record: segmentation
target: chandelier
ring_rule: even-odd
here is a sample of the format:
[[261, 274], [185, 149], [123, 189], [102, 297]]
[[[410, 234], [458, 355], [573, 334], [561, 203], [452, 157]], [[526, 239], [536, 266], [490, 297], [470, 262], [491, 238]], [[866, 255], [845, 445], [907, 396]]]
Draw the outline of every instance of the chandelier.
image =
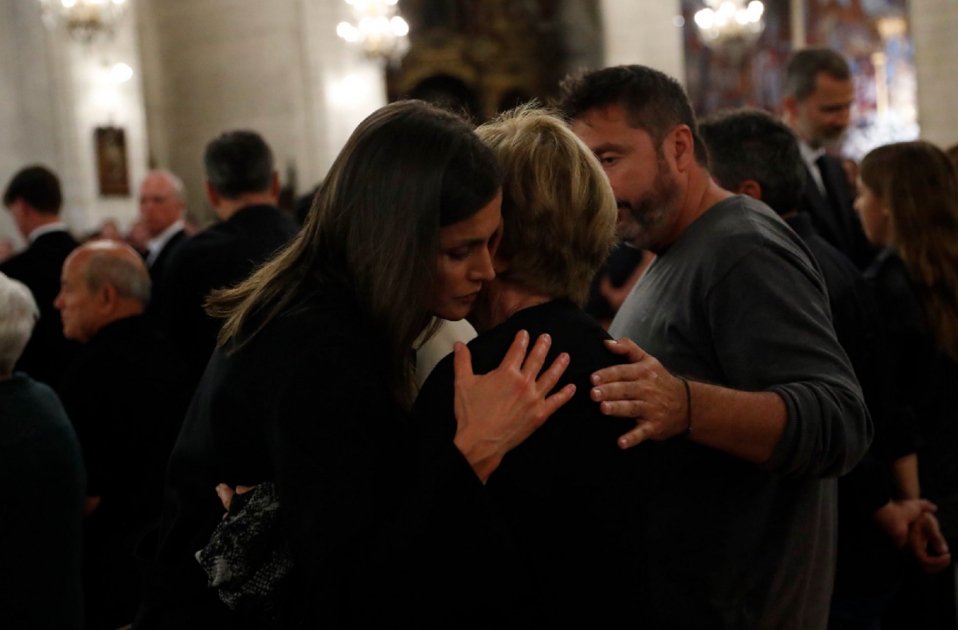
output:
[[409, 48], [408, 37], [409, 25], [399, 14], [397, 6], [398, 0], [344, 0], [352, 7], [353, 21], [341, 21], [336, 28], [337, 35], [347, 42], [358, 46], [368, 58], [380, 60], [395, 61], [402, 57]]
[[746, 4], [745, 0], [705, 0], [706, 7], [695, 13], [694, 20], [705, 44], [718, 48], [731, 46], [740, 48], [754, 45], [764, 29], [764, 4], [758, 0], [752, 0]]
[[39, 0], [42, 16], [49, 27], [54, 28], [62, 24], [72, 38], [82, 43], [87, 44], [98, 38], [112, 35], [114, 28], [127, 9], [127, 0]]

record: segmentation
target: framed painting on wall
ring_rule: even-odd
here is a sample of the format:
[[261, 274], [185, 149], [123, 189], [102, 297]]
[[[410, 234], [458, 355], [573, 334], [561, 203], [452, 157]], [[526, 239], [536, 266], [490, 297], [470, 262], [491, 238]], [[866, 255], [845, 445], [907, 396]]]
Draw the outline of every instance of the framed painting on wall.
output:
[[98, 127], [94, 130], [96, 158], [99, 192], [100, 196], [130, 196], [130, 191], [127, 162], [127, 153], [125, 139], [125, 132], [121, 127]]

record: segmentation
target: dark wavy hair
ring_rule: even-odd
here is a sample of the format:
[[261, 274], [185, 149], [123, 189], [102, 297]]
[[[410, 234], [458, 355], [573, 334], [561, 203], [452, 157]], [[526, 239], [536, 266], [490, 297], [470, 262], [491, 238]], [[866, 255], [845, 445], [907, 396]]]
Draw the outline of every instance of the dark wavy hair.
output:
[[626, 111], [630, 126], [647, 132], [654, 140], [657, 148], [664, 138], [676, 125], [683, 124], [689, 127], [693, 137], [695, 158], [700, 165], [706, 166], [708, 162], [706, 147], [699, 134], [693, 108], [682, 86], [673, 78], [655, 69], [640, 65], [623, 65], [567, 76], [560, 84], [561, 96], [556, 106], [566, 119], [572, 120], [581, 116], [587, 111], [617, 105]]
[[420, 101], [396, 101], [374, 112], [356, 128], [330, 169], [316, 195], [304, 226], [296, 238], [241, 285], [215, 293], [207, 305], [209, 314], [226, 319], [218, 337], [221, 345], [229, 339], [241, 346], [297, 299], [313, 281], [334, 282], [350, 288], [374, 333], [386, 342], [387, 351], [386, 375], [399, 402], [408, 403], [411, 390], [410, 350], [414, 341], [428, 326], [431, 318], [425, 307], [427, 295], [436, 280], [440, 228], [470, 217], [493, 200], [501, 186], [501, 175], [492, 151], [481, 142], [469, 124], [450, 113]]

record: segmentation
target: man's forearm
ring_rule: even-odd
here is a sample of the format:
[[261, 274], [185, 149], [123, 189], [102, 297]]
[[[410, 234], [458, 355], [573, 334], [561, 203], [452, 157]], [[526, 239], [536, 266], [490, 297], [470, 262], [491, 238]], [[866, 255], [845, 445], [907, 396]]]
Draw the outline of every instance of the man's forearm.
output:
[[765, 463], [770, 457], [782, 437], [787, 419], [787, 410], [784, 402], [780, 396], [771, 392], [749, 392], [735, 390], [705, 383], [690, 381], [692, 405], [692, 431], [688, 437], [697, 443], [714, 448], [757, 464]]

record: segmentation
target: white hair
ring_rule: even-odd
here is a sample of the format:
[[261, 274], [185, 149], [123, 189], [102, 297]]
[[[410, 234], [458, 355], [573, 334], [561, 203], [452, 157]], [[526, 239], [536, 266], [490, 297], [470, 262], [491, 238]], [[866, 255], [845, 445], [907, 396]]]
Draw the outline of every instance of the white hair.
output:
[[168, 169], [161, 168], [152, 170], [147, 174], [147, 178], [151, 175], [157, 175], [163, 177], [169, 184], [178, 198], [185, 203], [186, 197], [185, 186], [181, 178]]
[[7, 276], [0, 271], [0, 376], [9, 375], [31, 336], [35, 324], [39, 316], [39, 311], [35, 300], [29, 289], [22, 283]]

